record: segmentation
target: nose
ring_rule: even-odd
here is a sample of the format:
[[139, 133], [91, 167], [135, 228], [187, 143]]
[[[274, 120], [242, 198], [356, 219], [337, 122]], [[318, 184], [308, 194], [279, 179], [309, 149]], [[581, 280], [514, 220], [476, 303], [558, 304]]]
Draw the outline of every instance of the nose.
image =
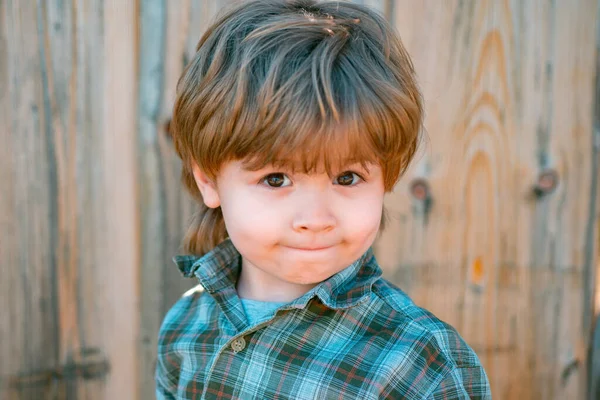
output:
[[316, 199], [313, 195], [310, 199], [305, 199], [299, 206], [300, 210], [296, 215], [293, 221], [293, 230], [300, 232], [327, 232], [333, 229], [336, 225], [337, 221], [330, 209], [324, 201]]

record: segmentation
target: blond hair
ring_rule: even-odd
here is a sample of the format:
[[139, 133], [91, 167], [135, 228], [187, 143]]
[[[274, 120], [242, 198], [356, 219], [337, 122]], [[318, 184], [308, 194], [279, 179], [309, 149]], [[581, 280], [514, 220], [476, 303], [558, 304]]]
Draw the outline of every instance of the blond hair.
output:
[[206, 253], [228, 236], [220, 208], [211, 209], [204, 205], [192, 173], [192, 166], [195, 162], [210, 179], [216, 179], [223, 162], [242, 159], [249, 169], [259, 169], [267, 165], [288, 165], [293, 161], [289, 155], [300, 157], [300, 168], [308, 174], [323, 164], [328, 172], [349, 161], [368, 163], [378, 163], [382, 168], [386, 193], [391, 191], [408, 166], [416, 151], [422, 124], [422, 101], [411, 60], [399, 38], [383, 17], [366, 7], [341, 1], [285, 0], [260, 0], [243, 2], [226, 11], [208, 28], [197, 45], [196, 53], [179, 80], [171, 127], [175, 148], [183, 162], [182, 183], [201, 204], [184, 240], [185, 251], [199, 255]]

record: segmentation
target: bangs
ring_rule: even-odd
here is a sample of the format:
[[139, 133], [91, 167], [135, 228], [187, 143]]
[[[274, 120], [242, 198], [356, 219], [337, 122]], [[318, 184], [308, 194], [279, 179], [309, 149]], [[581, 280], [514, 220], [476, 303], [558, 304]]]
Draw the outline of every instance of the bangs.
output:
[[401, 43], [391, 32], [383, 19], [352, 3], [333, 2], [315, 3], [310, 7], [294, 7], [293, 2], [258, 2], [249, 4], [246, 15], [233, 13], [224, 18], [229, 24], [218, 24], [201, 39], [197, 54], [180, 81], [174, 116], [177, 148], [185, 162], [196, 161], [209, 176], [215, 177], [224, 162], [241, 159], [248, 170], [258, 170], [269, 165], [309, 173], [323, 169], [331, 176], [350, 164], [359, 163], [365, 168], [370, 164], [378, 164], [382, 167], [386, 189], [390, 190], [406, 168], [416, 151], [422, 116], [422, 106], [411, 63]]
[[292, 172], [301, 172], [306, 174], [317, 173], [326, 171], [331, 177], [350, 165], [359, 164], [367, 170], [370, 164], [383, 164], [382, 158], [367, 136], [360, 132], [364, 132], [356, 122], [351, 124], [332, 124], [332, 126], [314, 126], [310, 122], [315, 120], [310, 117], [306, 117], [308, 123], [297, 126], [288, 124], [277, 131], [277, 135], [266, 134], [258, 140], [249, 142], [248, 148], [238, 150], [237, 154], [233, 158], [243, 160], [243, 166], [249, 170], [257, 170], [270, 166], [277, 168], [283, 168]]

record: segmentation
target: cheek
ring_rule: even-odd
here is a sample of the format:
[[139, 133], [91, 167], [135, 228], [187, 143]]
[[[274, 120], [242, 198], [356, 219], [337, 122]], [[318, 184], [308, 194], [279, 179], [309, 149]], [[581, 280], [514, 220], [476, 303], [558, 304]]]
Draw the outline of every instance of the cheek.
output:
[[252, 193], [243, 191], [230, 195], [226, 193], [222, 196], [221, 206], [229, 235], [233, 240], [238, 239], [244, 240], [251, 239], [254, 241], [260, 240], [266, 242], [271, 241], [281, 229], [282, 219], [281, 215], [275, 206], [265, 207], [265, 200]]
[[360, 205], [356, 205], [346, 213], [345, 220], [345, 230], [348, 235], [352, 235], [357, 240], [367, 240], [375, 237], [379, 229], [382, 215], [383, 203], [383, 196], [373, 196], [362, 200]]

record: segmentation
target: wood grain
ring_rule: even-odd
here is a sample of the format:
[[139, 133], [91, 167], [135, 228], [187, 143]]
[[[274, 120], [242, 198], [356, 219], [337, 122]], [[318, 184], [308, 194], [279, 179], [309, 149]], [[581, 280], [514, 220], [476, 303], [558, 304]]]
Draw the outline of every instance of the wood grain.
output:
[[136, 131], [136, 105], [138, 40], [137, 31], [139, 14], [135, 2], [123, 2], [116, 0], [109, 0], [104, 3], [103, 15], [104, 35], [103, 47], [104, 63], [103, 102], [102, 106], [103, 128], [99, 151], [104, 170], [103, 183], [106, 228], [104, 242], [106, 251], [103, 255], [103, 262], [96, 265], [98, 269], [97, 282], [103, 282], [103, 309], [98, 311], [105, 323], [101, 328], [103, 333], [103, 346], [111, 362], [111, 372], [107, 381], [105, 399], [138, 398], [139, 364], [138, 350], [140, 325], [140, 231], [139, 196], [136, 173], [138, 169]]
[[152, 398], [154, 394], [154, 372], [157, 337], [156, 333], [160, 329], [161, 291], [162, 285], [161, 281], [165, 255], [165, 225], [166, 217], [163, 191], [165, 187], [163, 161], [160, 153], [159, 139], [164, 137], [159, 119], [163, 84], [165, 55], [166, 6], [164, 1], [142, 1], [140, 9], [140, 49], [138, 61], [139, 77], [138, 116], [138, 139], [137, 144], [139, 168], [137, 180], [140, 192], [141, 254], [141, 339], [139, 395], [143, 398]]
[[19, 396], [41, 396], [40, 388], [27, 388], [18, 384], [19, 376], [35, 369], [53, 367], [58, 361], [59, 324], [57, 318], [55, 287], [56, 261], [56, 241], [51, 234], [56, 228], [56, 215], [52, 206], [57, 183], [53, 158], [51, 116], [47, 87], [44, 82], [48, 72], [46, 61], [41, 55], [44, 45], [39, 23], [41, 15], [34, 3], [23, 4], [10, 1], [1, 3], [2, 32], [3, 38], [2, 85], [4, 89], [0, 94], [0, 102], [8, 113], [2, 118], [3, 132], [3, 174], [6, 179], [3, 183], [2, 200], [3, 227], [0, 241], [2, 248], [2, 275], [0, 279], [2, 304], [8, 304], [8, 311], [0, 316], [3, 333], [2, 373], [3, 389], [2, 396], [8, 398]]
[[[510, 399], [584, 399], [585, 391], [586, 344], [590, 341], [585, 305], [593, 304], [591, 295], [582, 288], [593, 277], [582, 251], [589, 236], [585, 223], [590, 217], [592, 154], [591, 111], [597, 7], [597, 1], [559, 2], [474, 1], [422, 2], [396, 1], [393, 19], [413, 57], [425, 95], [427, 110], [426, 127], [429, 139], [415, 164], [387, 202], [397, 221], [378, 243], [378, 255], [389, 277], [406, 290], [420, 304], [455, 326], [480, 356], [489, 375], [495, 397]], [[433, 193], [433, 204], [427, 217], [418, 203], [407, 196], [409, 183], [415, 178], [427, 178]], [[540, 173], [549, 168], [557, 171], [560, 181], [556, 191], [542, 197], [535, 196], [532, 190]], [[419, 239], [417, 248], [406, 244]]]

